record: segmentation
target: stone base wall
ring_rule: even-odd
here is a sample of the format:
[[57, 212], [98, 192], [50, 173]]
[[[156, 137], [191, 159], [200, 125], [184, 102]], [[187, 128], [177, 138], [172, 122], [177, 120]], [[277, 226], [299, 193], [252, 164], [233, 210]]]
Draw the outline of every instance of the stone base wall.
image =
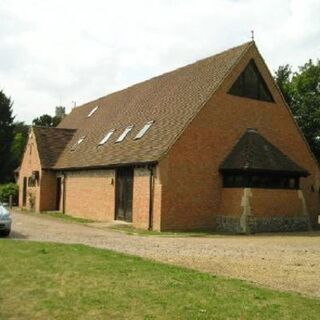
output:
[[[259, 218], [251, 216], [248, 217], [249, 233], [268, 232], [281, 232], [302, 231], [306, 231], [310, 229], [310, 223], [308, 218], [303, 216], [301, 217], [273, 217]], [[233, 233], [245, 233], [241, 226], [239, 217], [225, 216], [217, 216], [216, 221], [216, 231], [222, 232]]]

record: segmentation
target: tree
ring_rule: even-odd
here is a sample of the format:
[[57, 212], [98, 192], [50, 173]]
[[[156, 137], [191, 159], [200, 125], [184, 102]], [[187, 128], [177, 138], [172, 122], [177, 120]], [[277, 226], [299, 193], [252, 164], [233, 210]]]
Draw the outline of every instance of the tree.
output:
[[15, 122], [14, 125], [14, 136], [11, 147], [11, 169], [12, 171], [16, 169], [20, 165], [25, 147], [27, 140], [28, 136], [29, 126], [27, 125], [23, 122]]
[[53, 117], [47, 114], [45, 114], [39, 117], [34, 119], [32, 123], [34, 124], [32, 125], [40, 126], [51, 127], [55, 127], [59, 124], [62, 119], [60, 117], [54, 116]]
[[1, 89], [0, 94], [0, 183], [10, 181], [12, 178], [12, 172], [10, 172], [11, 151], [11, 145], [13, 140], [14, 134], [13, 129], [14, 131], [13, 124], [14, 117], [12, 114], [12, 107], [13, 103], [10, 98], [5, 95]]
[[316, 62], [309, 60], [304, 66], [299, 67], [298, 71], [293, 73], [288, 65], [279, 67], [275, 74], [275, 79], [292, 111], [310, 146], [318, 161], [320, 160], [320, 59]]

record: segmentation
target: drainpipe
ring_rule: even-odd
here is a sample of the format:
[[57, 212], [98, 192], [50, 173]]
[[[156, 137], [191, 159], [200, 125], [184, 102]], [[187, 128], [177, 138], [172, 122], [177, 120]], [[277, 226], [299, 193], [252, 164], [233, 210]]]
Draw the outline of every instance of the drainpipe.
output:
[[153, 230], [153, 209], [154, 191], [154, 167], [152, 166], [148, 166], [148, 170], [150, 171], [149, 186], [149, 225], [148, 230]]

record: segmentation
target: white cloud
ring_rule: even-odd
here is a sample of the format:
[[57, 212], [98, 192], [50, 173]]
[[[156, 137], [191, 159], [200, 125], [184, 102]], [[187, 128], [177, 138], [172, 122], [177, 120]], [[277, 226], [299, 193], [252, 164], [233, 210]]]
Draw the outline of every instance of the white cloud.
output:
[[257, 1], [251, 0], [162, 0], [74, 1], [49, 0], [45, 1], [2, 0], [0, 4], [0, 85], [15, 101], [14, 110], [19, 120], [24, 120], [30, 123], [33, 118], [44, 113], [53, 113], [61, 98], [63, 104], [70, 108], [72, 100], [76, 100], [78, 105], [134, 83], [213, 54], [229, 47], [237, 45], [250, 39], [250, 30], [254, 28], [258, 47], [272, 70], [285, 63], [295, 66], [303, 64], [307, 59], [319, 57], [320, 45], [320, 23], [318, 17], [320, 10], [320, 2], [316, 0]]

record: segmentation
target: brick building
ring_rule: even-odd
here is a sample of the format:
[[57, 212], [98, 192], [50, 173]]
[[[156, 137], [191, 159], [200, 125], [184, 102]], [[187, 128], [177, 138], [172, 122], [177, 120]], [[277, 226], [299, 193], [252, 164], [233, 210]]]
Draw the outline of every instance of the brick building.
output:
[[270, 73], [254, 42], [250, 42], [98, 99], [73, 109], [56, 128], [32, 127], [19, 174], [20, 195], [19, 207], [32, 207], [38, 211], [59, 210], [69, 215], [101, 221], [125, 220], [132, 223], [134, 227], [157, 230], [193, 230], [206, 229], [236, 232], [249, 232], [291, 230], [305, 230], [316, 224], [319, 211], [319, 169], [315, 159]]

